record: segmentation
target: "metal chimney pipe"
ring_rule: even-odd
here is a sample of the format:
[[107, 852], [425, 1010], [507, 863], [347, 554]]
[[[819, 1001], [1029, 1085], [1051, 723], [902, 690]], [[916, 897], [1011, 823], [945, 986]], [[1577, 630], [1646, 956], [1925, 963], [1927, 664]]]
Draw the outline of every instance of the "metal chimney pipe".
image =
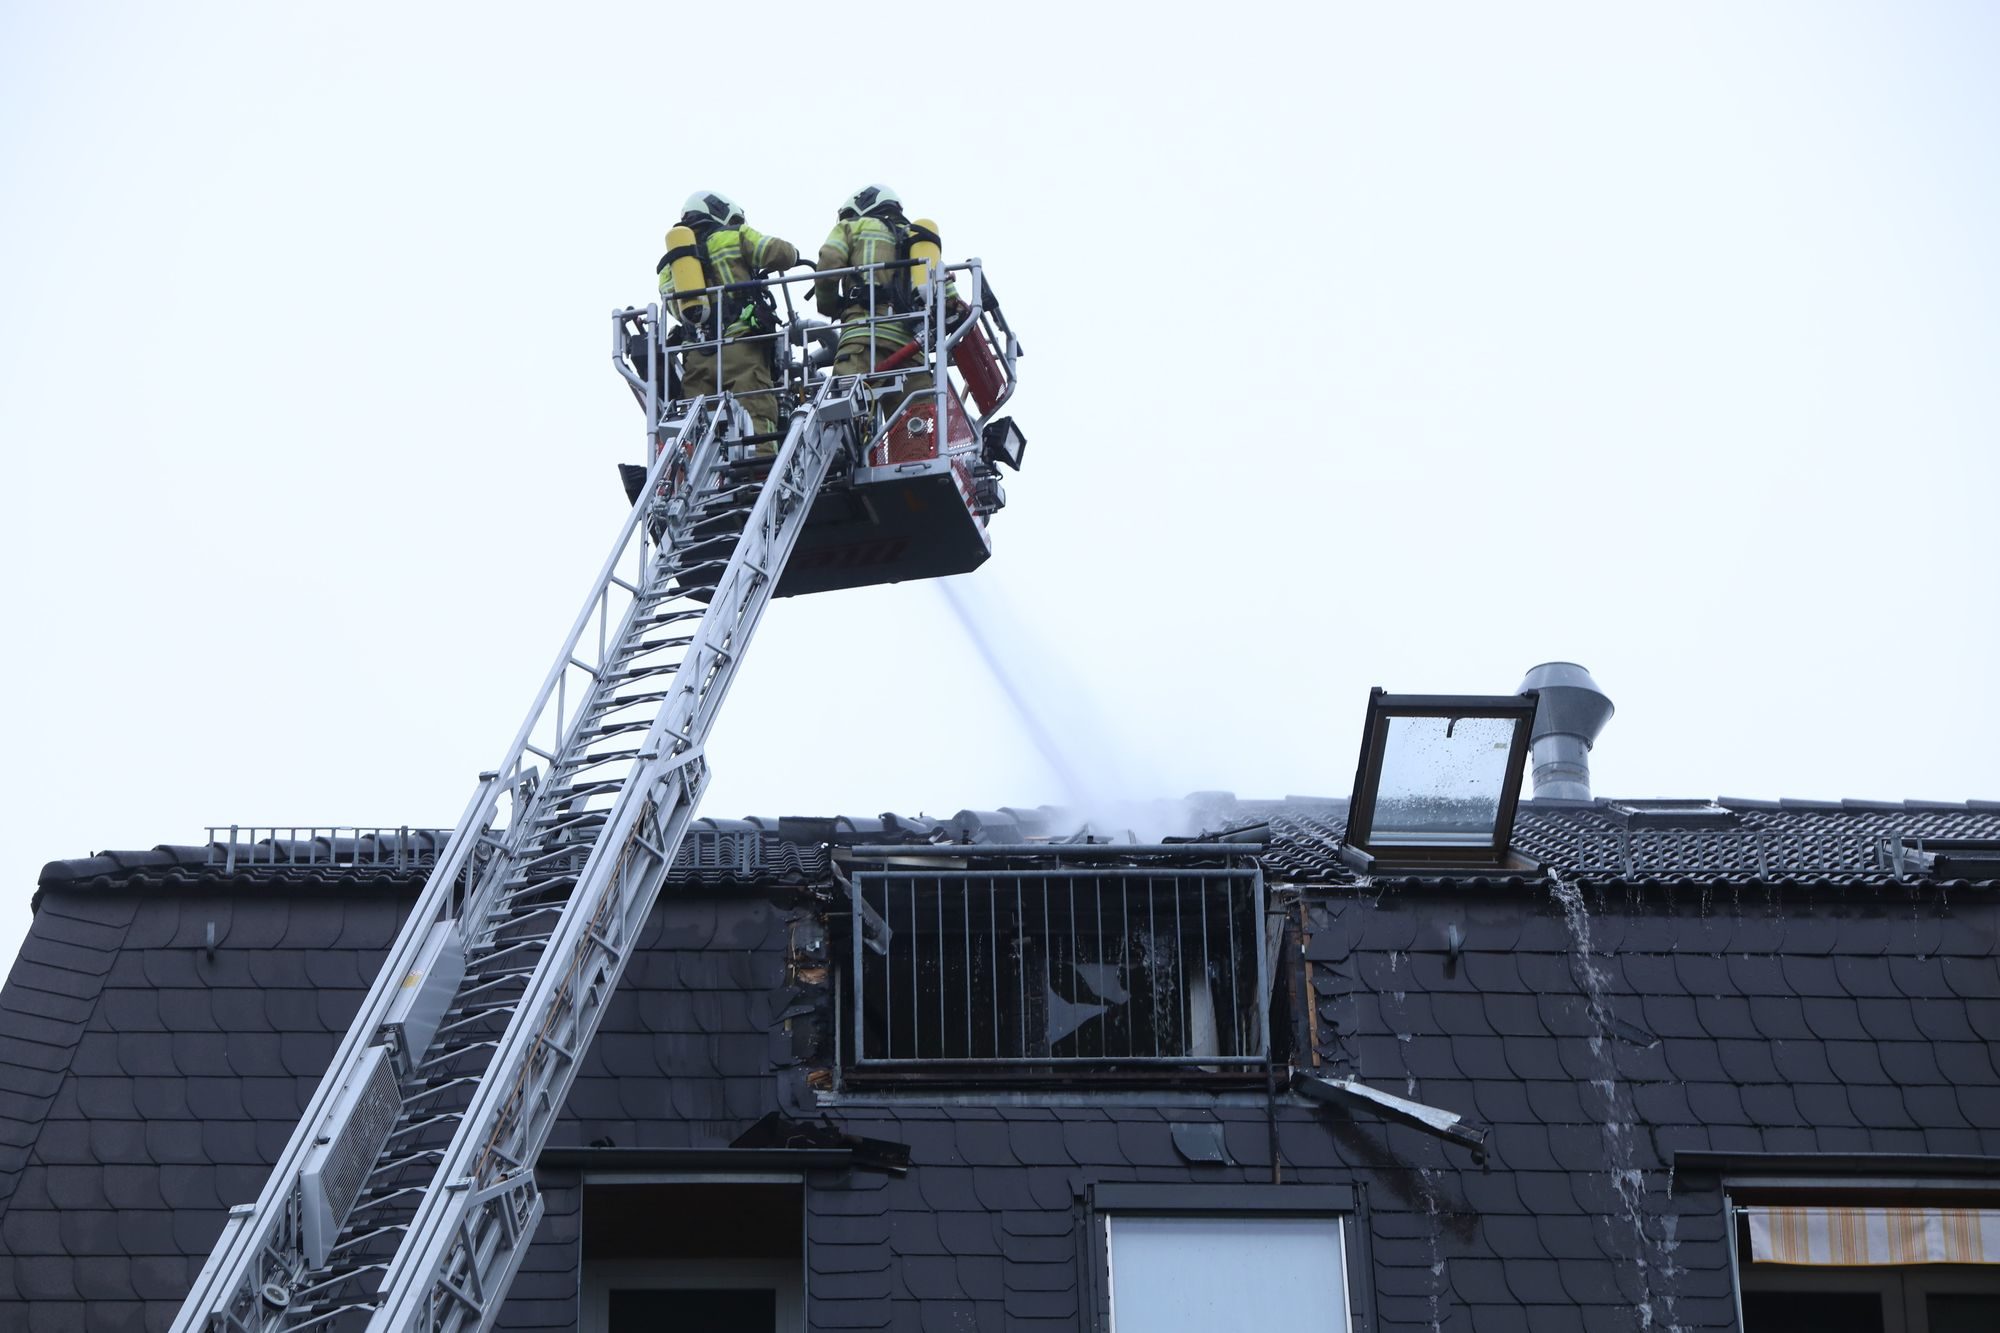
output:
[[1537, 692], [1538, 703], [1530, 737], [1534, 797], [1540, 799], [1591, 800], [1588, 754], [1597, 735], [1615, 711], [1612, 702], [1582, 666], [1566, 662], [1550, 662], [1531, 667], [1516, 693]]

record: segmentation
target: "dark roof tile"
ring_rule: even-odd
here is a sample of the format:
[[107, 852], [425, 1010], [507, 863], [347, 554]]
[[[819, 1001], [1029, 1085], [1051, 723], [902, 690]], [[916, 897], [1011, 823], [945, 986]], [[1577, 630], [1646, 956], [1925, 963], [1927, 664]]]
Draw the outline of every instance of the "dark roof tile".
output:
[[72, 1047], [67, 1043], [56, 1045], [22, 1039], [0, 1029], [0, 1082], [27, 1096], [50, 1096], [60, 1079], [60, 1073], [72, 1064]]
[[1762, 1126], [1782, 1126], [1801, 1125], [1807, 1122], [1789, 1085], [1777, 1083], [1744, 1087], [1738, 1090], [1745, 1113], [1751, 1123]]
[[1010, 1329], [1035, 1327], [1031, 1321], [1049, 1321], [1050, 1326], [1073, 1328], [1077, 1309], [1076, 1295], [1073, 1287], [1059, 1290], [1028, 1289], [1016, 1285], [1010, 1268], [1004, 1304]]
[[[958, 1212], [940, 1213], [911, 1208], [883, 1214], [881, 1218], [889, 1248], [898, 1255], [937, 1255], [957, 1252], [957, 1247], [945, 1244], [941, 1222], [980, 1216]], [[838, 1239], [851, 1234], [865, 1241], [872, 1236], [877, 1219], [825, 1214], [814, 1207], [811, 1211], [811, 1235], [815, 1243], [822, 1238]]]
[[820, 1275], [881, 1272], [891, 1264], [891, 1255], [879, 1245], [824, 1242], [811, 1247], [808, 1256], [808, 1265], [813, 1273]]
[[1755, 1031], [1767, 1039], [1797, 1039], [1808, 1038], [1814, 1035], [1805, 1018], [1805, 1001], [1790, 995], [1753, 995], [1748, 998], [1751, 1020]]
[[[1900, 997], [1905, 994], [1896, 982], [1886, 957], [1842, 955], [1834, 959], [1834, 976], [1846, 993], [1859, 999]], [[1879, 936], [1882, 932], [1879, 925], [1875, 934]]]
[[1926, 1038], [1918, 1026], [1913, 1012], [1914, 1002], [1900, 998], [1874, 999], [1858, 1006], [1861, 1021], [1868, 1037], [1883, 1043], [1921, 1042]]
[[1804, 1019], [1813, 1036], [1824, 1042], [1848, 1041], [1862, 1039], [1867, 1035], [1860, 1019], [1860, 1010], [1857, 1002], [1846, 997], [1812, 996], [1802, 1001]]
[[1545, 1124], [1576, 1124], [1595, 1121], [1584, 1109], [1579, 1085], [1575, 1081], [1531, 1080], [1524, 1085], [1533, 1121]]
[[823, 1294], [820, 1288], [814, 1287], [813, 1323], [816, 1327], [833, 1328], [885, 1328], [889, 1326], [892, 1310], [891, 1302], [861, 1299], [838, 1301]]
[[70, 1031], [89, 1020], [95, 1005], [95, 996], [78, 997], [59, 990], [45, 990], [23, 984], [17, 976], [0, 993], [0, 1010], [56, 1025], [62, 1034], [57, 1039], [60, 1044], [66, 1044], [71, 1040]]
[[[316, 1080], [325, 1073], [337, 1051], [342, 1031], [286, 1032], [278, 1034], [279, 1063], [285, 1073]], [[254, 1051], [261, 1066], [268, 1053], [267, 1045], [253, 1045], [249, 1048]], [[230, 1040], [232, 1047], [242, 1039], [232, 1031]]]
[[[1000, 1233], [993, 1216], [983, 1213], [961, 1212], [936, 1213], [931, 1229], [918, 1229], [912, 1233], [920, 1243], [933, 1238], [938, 1244], [937, 1249], [896, 1247], [903, 1253], [944, 1253], [958, 1255], [1000, 1255], [1003, 1251]], [[1004, 1248], [1008, 1253], [1024, 1242], [1011, 1241]]]
[[1902, 1095], [1902, 1105], [1910, 1123], [1921, 1129], [1972, 1129], [1959, 1106], [1955, 1088], [1932, 1085], [1932, 1087], [1901, 1087], [1895, 1090]]
[[1954, 1042], [1936, 1042], [1930, 1049], [1945, 1080], [1963, 1086], [1972, 1085], [1993, 1086], [1997, 1081], [1991, 1043], [1985, 1042]]
[[162, 1209], [168, 1206], [160, 1189], [158, 1168], [148, 1164], [107, 1164], [99, 1168], [103, 1194], [109, 1206], [119, 1210]]
[[1068, 1211], [1034, 1209], [1007, 1211], [1000, 1215], [1000, 1227], [1009, 1236], [1033, 1236], [1070, 1235], [1074, 1220]]
[[1473, 1083], [1473, 1109], [1480, 1119], [1490, 1124], [1507, 1123], [1530, 1123], [1536, 1119], [1528, 1101], [1525, 1085], [1510, 1078], [1506, 1080], [1480, 1080]]
[[1014, 1121], [1007, 1124], [1007, 1134], [1015, 1159], [1025, 1165], [1073, 1165], [1072, 1160], [1065, 1146], [1061, 1124], [1053, 1122]]
[[1941, 959], [1934, 957], [1912, 957], [1896, 955], [1889, 958], [1890, 976], [1897, 990], [1902, 994], [1911, 998], [1944, 999], [1959, 995], [1946, 978]]
[[[982, 1301], [999, 1302], [1004, 1298], [1003, 1263], [999, 1256], [957, 1254], [955, 1260], [959, 1285], [971, 1299]], [[1072, 1248], [1065, 1257], [1075, 1258]], [[1033, 1258], [1025, 1254], [1019, 1257]]]
[[2000, 999], [2000, 969], [1990, 959], [1983, 957], [1946, 957], [1939, 959], [1946, 984], [1962, 998], [1988, 1000]]
[[1535, 1038], [1524, 1037], [1503, 1039], [1507, 1063], [1516, 1080], [1562, 1080], [1574, 1077], [1566, 1066], [1564, 1060], [1565, 1044], [1550, 1038]]
[[1924, 1129], [1925, 1151], [1934, 1154], [1950, 1154], [1984, 1156], [1991, 1155], [1993, 1137], [1989, 1134], [1969, 1127], [1959, 1128], [1928, 1126]]
[[1824, 1043], [1825, 1054], [1836, 1078], [1849, 1085], [1887, 1083], [1889, 1079], [1878, 1056], [1875, 1042], [1864, 1040], [1830, 1041]]
[[980, 1333], [984, 1330], [993, 1330], [997, 1333], [1004, 1328], [1005, 1311], [996, 1294], [995, 1299], [990, 1301], [925, 1302], [918, 1308], [922, 1333]]
[[1706, 1037], [1714, 1034], [1700, 1019], [1696, 999], [1685, 995], [1647, 994], [1640, 997], [1636, 1017], [1638, 1024], [1651, 1033], [1663, 1039]]
[[1567, 955], [1550, 953], [1523, 953], [1514, 956], [1514, 961], [1524, 987], [1529, 993], [1567, 993], [1575, 990], [1576, 984]]
[[[1081, 1181], [1075, 1174], [1049, 1169], [1028, 1173], [1029, 1192], [1035, 1206], [1048, 1210], [1058, 1209], [1071, 1206], [1081, 1189]], [[1176, 1174], [1173, 1179], [1184, 1178]]]
[[[869, 1271], [845, 1271], [822, 1269], [815, 1259], [811, 1286], [817, 1307], [822, 1302], [865, 1300], [886, 1302], [894, 1289], [892, 1276], [886, 1267]], [[813, 1252], [817, 1255], [825, 1247], [819, 1247]], [[838, 1247], [848, 1249], [866, 1247]]]
[[946, 1301], [962, 1299], [967, 1296], [959, 1282], [957, 1264], [948, 1256], [903, 1256], [897, 1271], [905, 1290], [922, 1301]]
[[1838, 1081], [1827, 1058], [1824, 1045], [1806, 1041], [1781, 1041], [1771, 1043], [1769, 1049], [1779, 1079], [1794, 1084], [1830, 1084]]
[[[1004, 1280], [1010, 1293], [1024, 1292], [1073, 1293], [1077, 1282], [1076, 1267], [1073, 1255], [1060, 1262], [1048, 1263], [1016, 1262], [1010, 1258], [1005, 1265]], [[1073, 1301], [1069, 1309], [1074, 1312]]]
[[1490, 997], [1503, 994], [1526, 993], [1529, 989], [1523, 981], [1513, 954], [1496, 954], [1468, 951], [1463, 957], [1462, 966], [1474, 989]]
[[1507, 1304], [1516, 1299], [1508, 1284], [1507, 1265], [1497, 1258], [1489, 1259], [1464, 1255], [1454, 1257], [1447, 1263], [1447, 1272], [1452, 1289], [1458, 1299], [1478, 1308]]
[[1770, 1045], [1766, 1042], [1751, 1040], [1719, 1040], [1716, 1044], [1718, 1057], [1728, 1078], [1737, 1084], [1774, 1082], [1779, 1077], [1772, 1059]]
[[1100, 1165], [1121, 1164], [1125, 1159], [1116, 1126], [1107, 1118], [1085, 1119], [1067, 1116], [1061, 1124], [1065, 1147], [1070, 1158], [1079, 1164]]
[[972, 1172], [972, 1195], [982, 1209], [995, 1212], [1004, 1209], [1031, 1209], [1040, 1203], [1034, 1188], [1034, 1179], [1045, 1173], [1026, 1173], [999, 1167], [973, 1167]]
[[1406, 1076], [1414, 1076], [1420, 1079], [1454, 1079], [1477, 1076], [1457, 1062], [1456, 1052], [1462, 1047], [1477, 1068], [1489, 1071], [1506, 1068], [1500, 1058], [1504, 1055], [1503, 1038], [1453, 1038], [1423, 1033], [1405, 1041], [1398, 1037], [1403, 1070]]

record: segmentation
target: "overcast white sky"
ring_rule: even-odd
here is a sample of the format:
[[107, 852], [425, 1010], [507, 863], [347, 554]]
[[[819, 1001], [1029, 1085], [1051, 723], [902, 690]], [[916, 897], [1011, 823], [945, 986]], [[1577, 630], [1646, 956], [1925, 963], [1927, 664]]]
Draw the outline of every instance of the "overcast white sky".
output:
[[[0, 881], [0, 952], [11, 956], [42, 861], [202, 837], [208, 823], [449, 823], [511, 735], [623, 514], [613, 464], [639, 455], [641, 418], [608, 365], [608, 310], [648, 299], [663, 229], [693, 188], [731, 192], [758, 226], [813, 248], [846, 192], [879, 178], [940, 223], [950, 255], [980, 255], [1028, 350], [1017, 414], [1032, 444], [988, 566], [964, 584], [1094, 787], [1133, 795], [1346, 793], [1367, 690], [1506, 692], [1539, 660], [1585, 662], [1619, 705], [1593, 759], [1600, 793], [1957, 799], [2000, 796], [1995, 507], [2000, 491], [2000, 8], [1980, 3], [920, 7], [871, 16], [864, 41], [833, 6], [739, 6], [719, 25], [686, 6], [0, 4], [0, 438], [6, 445], [2, 691], [13, 706]], [[950, 811], [1063, 797], [936, 587], [905, 585], [777, 604], [713, 738], [710, 814]]]

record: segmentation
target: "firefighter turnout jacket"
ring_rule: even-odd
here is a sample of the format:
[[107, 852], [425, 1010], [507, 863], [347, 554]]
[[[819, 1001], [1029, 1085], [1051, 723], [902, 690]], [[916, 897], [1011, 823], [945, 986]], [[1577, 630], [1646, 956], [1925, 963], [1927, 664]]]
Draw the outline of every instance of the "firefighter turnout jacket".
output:
[[[878, 355], [887, 354], [915, 337], [911, 322], [884, 318], [899, 313], [913, 313], [909, 269], [890, 269], [867, 275], [817, 279], [815, 283], [815, 302], [822, 315], [840, 318], [845, 323], [839, 343], [844, 350], [869, 340], [870, 285], [875, 286], [873, 312], [877, 320], [873, 332]], [[819, 250], [818, 265], [821, 271], [888, 263], [907, 258], [907, 223], [901, 223], [902, 233], [881, 218], [868, 215], [838, 221]], [[947, 288], [947, 298], [956, 301], [955, 283]]]
[[[708, 285], [725, 286], [794, 267], [798, 262], [798, 248], [781, 238], [762, 233], [747, 225], [732, 227], [712, 227], [700, 239]], [[725, 312], [724, 337], [738, 337], [755, 332], [770, 332], [757, 329], [757, 306], [743, 301], [738, 309]], [[674, 293], [672, 267], [664, 257], [657, 268], [658, 286], [663, 305]]]

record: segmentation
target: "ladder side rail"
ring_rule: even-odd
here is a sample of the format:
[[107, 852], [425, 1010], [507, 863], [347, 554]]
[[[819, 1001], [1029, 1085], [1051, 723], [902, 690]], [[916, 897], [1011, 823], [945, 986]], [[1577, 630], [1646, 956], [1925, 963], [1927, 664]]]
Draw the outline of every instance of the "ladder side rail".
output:
[[[642, 523], [643, 505], [629, 515], [619, 537], [500, 770], [484, 775], [331, 1063], [265, 1185], [248, 1223], [226, 1229], [176, 1318], [174, 1333], [197, 1333], [209, 1318], [236, 1309], [257, 1310], [257, 1289], [270, 1275], [271, 1256], [288, 1255], [300, 1248], [293, 1203], [302, 1162], [344, 1081], [343, 1074], [373, 1042], [387, 1016], [401, 978], [407, 975], [431, 926], [451, 915], [453, 888], [477, 845], [489, 832], [502, 795], [518, 789], [524, 771], [523, 756], [574, 654]], [[691, 412], [682, 425], [682, 434], [706, 423], [712, 434], [713, 413]], [[662, 450], [649, 474], [649, 487], [656, 486], [673, 450]], [[506, 858], [497, 856], [482, 877], [484, 887], [495, 883]], [[528, 827], [517, 811], [510, 823], [515, 830]]]
[[[642, 533], [647, 506], [635, 505], [621, 526], [619, 534], [550, 669], [497, 771], [509, 781], [521, 773], [528, 745], [548, 711], [548, 707], [570, 666], [577, 648], [610, 588], [619, 586], [615, 579], [619, 565], [635, 548], [643, 559], [646, 541], [634, 542], [634, 536]], [[705, 427], [712, 433], [717, 415], [705, 407], [690, 412], [676, 433], [676, 444], [692, 431]], [[649, 467], [644, 494], [650, 494], [657, 486], [676, 451], [671, 445], [662, 449]]]
[[[602, 893], [589, 884], [576, 897], [597, 903], [594, 911], [574, 915], [581, 928], [552, 940], [545, 957], [568, 960], [560, 973], [546, 973], [554, 993], [530, 993], [518, 1013], [547, 1013], [533, 1051], [544, 1058], [526, 1063], [510, 1085], [496, 1077], [481, 1086], [506, 1094], [498, 1109], [511, 1121], [509, 1139], [531, 1139], [532, 1145], [505, 1152], [488, 1143], [464, 1145], [476, 1152], [472, 1173], [434, 1184], [424, 1206], [440, 1200], [444, 1220], [428, 1226], [422, 1214], [410, 1226], [410, 1241], [396, 1258], [410, 1278], [398, 1293], [399, 1269], [393, 1266], [385, 1279], [383, 1302], [368, 1328], [452, 1333], [489, 1328], [533, 1239], [533, 1229], [543, 1207], [532, 1164], [565, 1099], [578, 1065], [621, 975], [693, 816], [703, 779], [698, 758], [689, 754], [643, 787], [646, 794], [603, 845], [625, 849], [611, 859]], [[475, 1125], [476, 1104], [464, 1124]]]
[[293, 1199], [302, 1162], [343, 1083], [341, 1072], [352, 1066], [383, 1026], [402, 980], [414, 965], [429, 927], [449, 914], [454, 885], [465, 869], [477, 839], [475, 831], [492, 818], [507, 787], [494, 774], [483, 776], [340, 1045], [247, 1217], [232, 1215], [171, 1326], [172, 1333], [203, 1333], [212, 1318], [239, 1308], [257, 1309], [258, 1289], [267, 1279], [264, 1256], [292, 1253], [300, 1248]]
[[[643, 524], [651, 506], [641, 501], [628, 515], [593, 592], [580, 612], [510, 752], [510, 763], [521, 763], [529, 739], [543, 722], [566, 674], [578, 666], [577, 649], [592, 620], [607, 613], [619, 563], [634, 552], [644, 563], [651, 540]], [[534, 838], [536, 817], [543, 813], [550, 791], [545, 783], [510, 827], [503, 855], [494, 858], [467, 899], [461, 915], [461, 941], [469, 950], [491, 924], [493, 908], [524, 841]], [[675, 466], [688, 437], [695, 437], [690, 476], [701, 476], [719, 460], [723, 446], [719, 433], [723, 418], [717, 400], [698, 400], [681, 422], [670, 443], [652, 460], [642, 496], [654, 494], [667, 470]], [[581, 728], [587, 725], [594, 704], [607, 693], [604, 653], [628, 641], [635, 619], [645, 610], [639, 595], [629, 594], [616, 631], [605, 635], [595, 661], [598, 676], [591, 681], [548, 753], [569, 754]], [[644, 584], [642, 571], [629, 582], [634, 589]]]
[[[826, 385], [812, 407], [801, 407], [697, 632], [697, 642], [676, 673], [673, 696], [647, 735], [645, 770], [625, 786], [565, 908], [485, 1080], [481, 1083], [386, 1276], [371, 1331], [460, 1328], [489, 1326], [532, 1236], [528, 1221], [538, 1209], [533, 1164], [561, 1108], [579, 1063], [669, 870], [703, 782], [705, 737], [835, 455], [841, 434], [821, 417], [852, 413], [852, 398], [831, 399]], [[476, 1310], [458, 1292], [480, 1301]]]
[[[728, 622], [704, 616], [695, 648], [707, 650], [710, 660], [700, 677], [683, 725], [693, 746], [702, 746], [735, 676], [735, 671], [787, 565], [812, 504], [837, 452], [839, 432], [816, 420], [818, 404], [803, 425], [797, 459], [779, 458], [744, 529], [746, 538], [755, 531], [763, 548], [756, 562], [741, 558], [749, 547], [745, 540], [717, 585], [716, 602], [731, 601], [737, 610]], [[711, 634], [712, 621], [718, 630], [726, 623], [728, 635]], [[825, 403], [830, 386], [820, 394]]]

